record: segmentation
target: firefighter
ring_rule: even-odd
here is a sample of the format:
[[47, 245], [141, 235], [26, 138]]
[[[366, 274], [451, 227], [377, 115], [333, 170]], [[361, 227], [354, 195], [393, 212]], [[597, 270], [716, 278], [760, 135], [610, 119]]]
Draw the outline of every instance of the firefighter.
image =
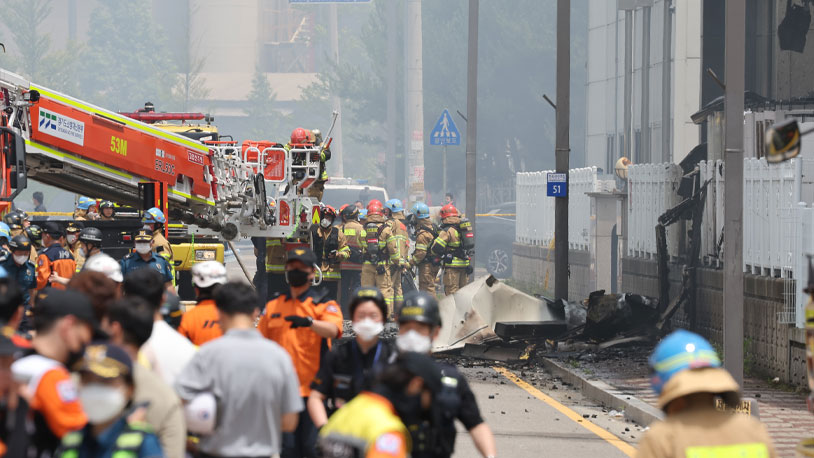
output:
[[166, 259], [171, 269], [172, 280], [173, 286], [175, 283], [175, 275], [173, 251], [170, 244], [163, 234], [164, 226], [166, 223], [166, 218], [162, 211], [155, 206], [145, 212], [141, 222], [152, 231], [152, 247], [154, 252]]
[[73, 215], [73, 219], [77, 221], [82, 221], [98, 219], [97, 205], [95, 200], [89, 197], [84, 196], [80, 196]]
[[99, 219], [105, 221], [113, 221], [115, 213], [115, 205], [112, 201], [106, 200], [101, 202], [99, 206], [100, 210], [100, 215]]
[[390, 266], [399, 263], [400, 257], [400, 251], [397, 241], [385, 219], [381, 202], [374, 199], [369, 203], [367, 208], [368, 212], [367, 223], [364, 228], [366, 235], [366, 255], [361, 274], [361, 285], [370, 287], [375, 286], [382, 292], [388, 307], [388, 320], [392, 317], [394, 312], [393, 303], [394, 292], [390, 276]]
[[66, 230], [66, 234], [65, 238], [66, 242], [66, 247], [72, 254], [76, 263], [76, 272], [81, 271], [85, 261], [85, 256], [81, 251], [81, 247], [82, 243], [79, 239], [79, 235], [84, 228], [84, 224], [71, 221], [67, 224]]
[[82, 267], [77, 270], [81, 271], [92, 257], [102, 253], [101, 249], [102, 243], [102, 234], [101, 230], [95, 227], [86, 227], [79, 233], [77, 252], [84, 259]]
[[9, 277], [14, 278], [20, 287], [23, 297], [23, 305], [25, 309], [25, 313], [28, 313], [31, 305], [32, 292], [36, 290], [37, 282], [36, 265], [30, 260], [31, 242], [25, 235], [17, 235], [11, 239], [9, 246], [12, 254], [0, 265], [5, 269]]
[[287, 288], [284, 272], [286, 259], [286, 251], [282, 238], [267, 238], [265, 241], [265, 266], [267, 278], [267, 295], [266, 300], [269, 300]]
[[319, 225], [312, 226], [312, 241], [314, 252], [317, 258], [317, 264], [322, 272], [322, 284], [328, 291], [327, 297], [338, 302], [339, 284], [341, 279], [340, 262], [348, 257], [348, 251], [344, 236], [333, 223], [337, 215], [336, 210], [328, 205], [323, 205], [319, 211], [320, 221]]
[[10, 236], [13, 237], [24, 233], [24, 229], [30, 225], [27, 214], [24, 212], [19, 210], [15, 210], [8, 213], [4, 216], [3, 221], [8, 225], [10, 232]]
[[36, 264], [37, 257], [39, 252], [42, 248], [42, 227], [33, 224], [26, 228], [25, 229], [25, 234], [31, 242], [31, 261]]
[[388, 200], [385, 204], [385, 213], [399, 249], [399, 257], [398, 262], [390, 265], [390, 274], [394, 292], [394, 304], [397, 309], [403, 301], [402, 274], [404, 269], [409, 266], [409, 242], [407, 228], [405, 222], [404, 209], [401, 200], [395, 198]]
[[44, 248], [39, 254], [37, 262], [37, 289], [40, 290], [49, 286], [59, 289], [64, 289], [67, 283], [74, 274], [76, 270], [76, 263], [71, 253], [59, 243], [64, 234], [60, 226], [53, 222], [47, 222], [44, 227], [42, 239]]
[[365, 240], [366, 234], [363, 226], [358, 220], [359, 211], [355, 205], [344, 205], [340, 211], [343, 221], [339, 228], [340, 232], [344, 235], [347, 247], [348, 255], [341, 265], [341, 292], [340, 297], [344, 315], [348, 308], [353, 292], [361, 285], [360, 279], [365, 250]]
[[649, 360], [652, 372], [651, 386], [658, 395], [657, 405], [665, 412], [665, 419], [652, 424], [639, 444], [637, 458], [657, 457], [664, 458], [692, 456], [749, 456], [772, 457], [776, 456], [772, 443], [765, 426], [750, 416], [716, 410], [716, 399], [721, 398], [729, 407], [738, 405], [740, 398], [740, 386], [723, 367], [715, 350], [703, 337], [685, 330], [678, 330], [663, 339], [655, 349]]
[[441, 257], [444, 271], [443, 280], [445, 295], [451, 295], [467, 284], [470, 261], [462, 246], [459, 226], [461, 221], [458, 211], [452, 204], [446, 204], [441, 210], [442, 223], [440, 232], [434, 241], [431, 248], [432, 254]]
[[366, 225], [367, 221], [367, 216], [368, 212], [366, 208], [364, 208], [359, 210], [359, 221], [363, 226]]
[[[448, 458], [453, 454], [456, 435], [455, 419], [459, 420], [468, 432], [476, 447], [483, 457], [494, 457], [496, 453], [495, 441], [491, 430], [481, 416], [476, 399], [465, 378], [454, 366], [443, 363], [436, 363], [442, 375], [442, 386], [432, 405], [432, 412], [428, 415], [418, 415], [404, 418], [413, 439], [413, 458]], [[404, 303], [398, 313], [399, 334], [396, 338], [396, 347], [401, 354], [412, 352], [427, 354], [431, 353], [432, 341], [439, 335], [442, 324], [438, 303], [434, 296], [422, 291], [412, 291], [406, 295]]]
[[419, 202], [414, 205], [412, 211], [414, 219], [415, 249], [410, 259], [410, 265], [418, 270], [419, 289], [435, 296], [436, 280], [440, 267], [441, 258], [429, 252], [430, 247], [435, 239], [438, 237], [438, 229], [432, 222], [430, 218], [430, 209], [425, 203]]
[[308, 194], [310, 197], [314, 197], [321, 201], [324, 193], [324, 186], [328, 179], [326, 163], [331, 157], [331, 152], [330, 147], [326, 147], [322, 150], [323, 142], [322, 132], [318, 129], [311, 129], [310, 134], [309, 141], [314, 145], [320, 149], [320, 160], [319, 177], [313, 185], [308, 190]]

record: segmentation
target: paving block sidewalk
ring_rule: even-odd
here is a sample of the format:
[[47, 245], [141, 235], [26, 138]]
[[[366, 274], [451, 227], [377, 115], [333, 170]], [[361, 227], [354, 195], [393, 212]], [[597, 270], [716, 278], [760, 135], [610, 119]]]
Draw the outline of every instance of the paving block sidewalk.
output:
[[[548, 359], [557, 366], [547, 365], [550, 369], [569, 372], [583, 380], [583, 384], [611, 387], [605, 390], [613, 394], [615, 398], [637, 410], [638, 416], [637, 421], [647, 423], [646, 419], [655, 419], [657, 397], [650, 387], [646, 357], [649, 353], [648, 349], [643, 348], [626, 355], [621, 352], [608, 359], [597, 358], [589, 358], [583, 361], [570, 359], [565, 356]], [[755, 399], [758, 404], [760, 419], [767, 427], [780, 457], [795, 457], [795, 446], [801, 439], [814, 436], [814, 414], [808, 412], [806, 405], [806, 394], [784, 390], [768, 381], [755, 378], [747, 378], [744, 383], [744, 397]], [[638, 400], [653, 407], [653, 409], [635, 408]], [[579, 379], [571, 382], [580, 383]]]

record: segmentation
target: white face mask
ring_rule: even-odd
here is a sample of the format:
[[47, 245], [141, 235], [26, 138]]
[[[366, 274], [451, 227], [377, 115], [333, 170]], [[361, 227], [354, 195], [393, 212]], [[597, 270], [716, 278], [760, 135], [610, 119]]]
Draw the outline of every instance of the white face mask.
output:
[[29, 255], [13, 255], [13, 258], [16, 264], [21, 265], [25, 264], [29, 259]]
[[88, 384], [79, 389], [78, 396], [84, 411], [87, 416], [88, 420], [91, 424], [102, 424], [111, 420], [121, 413], [127, 404], [127, 400], [124, 393], [120, 389], [102, 384]]
[[68, 244], [72, 244], [75, 243], [78, 237], [77, 235], [72, 234], [68, 234], [66, 237]]
[[330, 227], [332, 225], [332, 221], [330, 219], [324, 218], [326, 219], [322, 219], [320, 222], [321, 227], [326, 228]]
[[150, 252], [152, 248], [150, 243], [136, 243], [135, 246], [135, 250], [140, 254], [146, 254]]
[[425, 336], [414, 330], [411, 330], [399, 335], [396, 338], [396, 345], [400, 352], [430, 353], [432, 342], [429, 336]]
[[353, 322], [352, 327], [354, 331], [361, 340], [367, 342], [371, 341], [379, 335], [384, 329], [384, 324], [373, 320], [369, 318], [367, 318], [357, 322]]

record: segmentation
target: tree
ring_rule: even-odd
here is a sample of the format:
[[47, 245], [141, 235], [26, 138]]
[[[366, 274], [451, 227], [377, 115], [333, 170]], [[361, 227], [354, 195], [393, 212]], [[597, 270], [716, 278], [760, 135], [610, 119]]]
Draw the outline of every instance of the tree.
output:
[[173, 90], [174, 98], [178, 100], [176, 103], [181, 111], [189, 111], [191, 102], [205, 99], [209, 96], [210, 91], [206, 86], [206, 80], [201, 74], [206, 61], [203, 57], [198, 57], [199, 41], [191, 37], [191, 31], [190, 22], [192, 18], [199, 9], [200, 5], [196, 5], [192, 8], [188, 9], [188, 13], [185, 17], [183, 46], [181, 48], [181, 55], [178, 81]]
[[283, 126], [284, 116], [274, 109], [276, 95], [272, 90], [266, 76], [259, 67], [256, 67], [253, 77], [251, 90], [248, 95], [247, 107], [245, 111], [248, 118], [245, 131], [248, 135], [242, 135], [241, 138], [261, 139], [268, 139], [281, 138], [279, 134], [286, 129]]

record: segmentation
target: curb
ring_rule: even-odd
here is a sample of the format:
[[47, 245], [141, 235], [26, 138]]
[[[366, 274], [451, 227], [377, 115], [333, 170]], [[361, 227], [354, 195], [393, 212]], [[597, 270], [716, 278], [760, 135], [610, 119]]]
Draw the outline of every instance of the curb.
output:
[[635, 397], [628, 395], [604, 382], [588, 380], [570, 369], [551, 359], [543, 358], [542, 365], [555, 376], [578, 389], [587, 397], [601, 404], [607, 408], [624, 411], [625, 418], [633, 421], [641, 425], [646, 426], [655, 421], [663, 419], [663, 412], [656, 408]]

